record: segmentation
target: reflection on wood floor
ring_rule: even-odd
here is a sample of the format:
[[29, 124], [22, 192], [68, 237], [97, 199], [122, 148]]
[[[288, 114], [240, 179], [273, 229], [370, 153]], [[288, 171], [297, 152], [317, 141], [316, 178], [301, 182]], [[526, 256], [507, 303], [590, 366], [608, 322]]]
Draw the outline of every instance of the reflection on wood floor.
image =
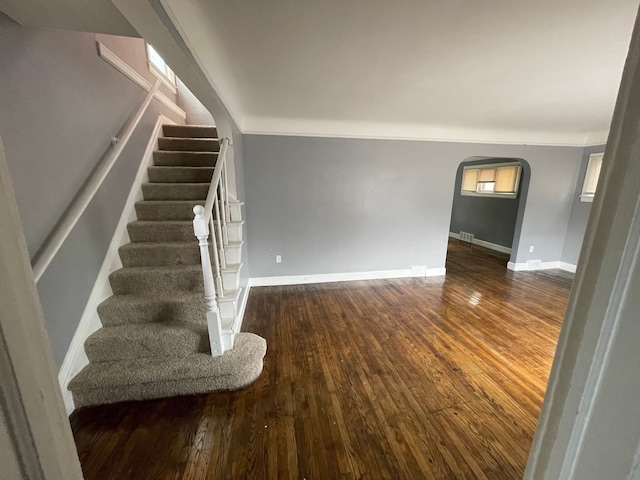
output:
[[516, 273], [505, 270], [507, 256], [454, 240], [450, 242], [446, 277], [366, 281], [252, 288], [243, 329], [266, 337], [268, 344], [264, 373], [257, 382], [242, 391], [88, 408], [72, 415], [72, 425], [86, 479], [383, 479], [522, 479], [573, 276], [558, 270]]

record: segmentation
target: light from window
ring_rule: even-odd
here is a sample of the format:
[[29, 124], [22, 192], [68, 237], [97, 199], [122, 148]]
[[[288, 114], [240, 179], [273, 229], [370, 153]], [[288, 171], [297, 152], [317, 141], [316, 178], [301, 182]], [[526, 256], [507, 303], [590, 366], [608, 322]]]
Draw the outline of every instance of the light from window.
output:
[[476, 193], [493, 193], [495, 192], [495, 188], [496, 182], [491, 181], [493, 182], [480, 182], [477, 184], [477, 188]]
[[600, 173], [602, 165], [603, 153], [599, 153], [590, 155], [581, 195], [580, 196], [581, 201], [586, 202], [592, 202], [595, 194]]
[[475, 166], [464, 167], [461, 194], [466, 195], [488, 196], [510, 198], [515, 198], [517, 195], [519, 182], [521, 171], [521, 165], [518, 163], [510, 163], [506, 164], [498, 164]]
[[465, 168], [464, 170], [462, 186], [462, 192], [474, 192], [477, 190], [478, 178], [479, 169]]
[[166, 63], [156, 50], [149, 44], [147, 44], [147, 50], [149, 63], [149, 67], [152, 73], [159, 73], [163, 76], [165, 81], [169, 81], [171, 84], [175, 85], [175, 76], [173, 72]]

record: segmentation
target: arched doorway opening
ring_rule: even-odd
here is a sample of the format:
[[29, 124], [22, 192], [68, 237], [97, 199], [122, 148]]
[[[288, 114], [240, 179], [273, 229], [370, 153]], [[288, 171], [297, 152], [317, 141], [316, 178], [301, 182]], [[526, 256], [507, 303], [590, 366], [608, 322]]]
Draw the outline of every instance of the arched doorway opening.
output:
[[482, 247], [491, 251], [494, 259], [506, 268], [508, 260], [513, 262], [518, 247], [531, 175], [531, 168], [526, 160], [518, 158], [490, 157], [470, 157], [461, 162], [457, 170], [454, 186], [454, 193], [449, 233], [450, 238]]

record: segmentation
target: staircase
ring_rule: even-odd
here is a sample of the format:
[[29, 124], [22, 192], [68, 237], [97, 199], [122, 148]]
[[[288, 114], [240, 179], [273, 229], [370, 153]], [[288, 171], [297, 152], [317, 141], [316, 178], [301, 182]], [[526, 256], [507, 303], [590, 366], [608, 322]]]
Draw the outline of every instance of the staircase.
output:
[[69, 384], [77, 408], [91, 405], [183, 395], [242, 388], [255, 380], [261, 374], [266, 347], [264, 339], [251, 333], [233, 333], [238, 306], [242, 243], [242, 224], [240, 204], [229, 204], [230, 220], [227, 224], [228, 242], [224, 250], [224, 268], [221, 272], [223, 291], [218, 300], [224, 342], [229, 349], [222, 356], [212, 357], [208, 338], [200, 249], [193, 230], [194, 206], [204, 204], [220, 148], [215, 127], [165, 125], [154, 155], [154, 166], [148, 168], [149, 182], [142, 185], [143, 200], [135, 204], [137, 220], [127, 226], [130, 242], [118, 249], [123, 268], [113, 272], [109, 278], [113, 295], [98, 306], [98, 314], [103, 326], [85, 341], [85, 351], [90, 362]]

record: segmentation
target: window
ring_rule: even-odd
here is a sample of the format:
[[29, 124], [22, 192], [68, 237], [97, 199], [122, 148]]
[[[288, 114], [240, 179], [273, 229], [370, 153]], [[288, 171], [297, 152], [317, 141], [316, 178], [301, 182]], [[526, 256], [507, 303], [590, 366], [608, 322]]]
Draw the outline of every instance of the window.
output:
[[167, 86], [175, 94], [176, 81], [174, 73], [154, 48], [150, 44], [146, 44], [149, 70]]
[[518, 163], [500, 163], [502, 164], [481, 165], [464, 167], [461, 191], [461, 195], [480, 196], [487, 196], [507, 198], [516, 198], [517, 195], [521, 171], [521, 165]]
[[598, 181], [602, 165], [603, 153], [598, 153], [590, 155], [582, 190], [580, 197], [581, 202], [592, 202], [595, 194]]

